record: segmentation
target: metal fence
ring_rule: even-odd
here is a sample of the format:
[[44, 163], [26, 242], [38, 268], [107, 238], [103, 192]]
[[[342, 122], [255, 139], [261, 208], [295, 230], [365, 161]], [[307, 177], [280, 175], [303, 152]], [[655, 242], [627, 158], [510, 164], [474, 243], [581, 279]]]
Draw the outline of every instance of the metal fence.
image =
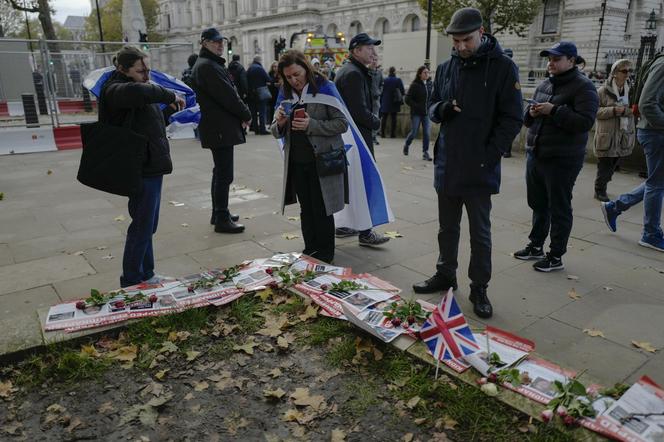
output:
[[[128, 43], [122, 42], [78, 41], [61, 41], [14, 39], [1, 38], [0, 43], [0, 114], [12, 114], [12, 109], [20, 109], [23, 96], [27, 94], [34, 94], [41, 114], [40, 124], [51, 124], [57, 127], [64, 121], [68, 124], [78, 122], [72, 117], [65, 114], [76, 114], [77, 104], [86, 98], [87, 92], [82, 88], [83, 81], [88, 74], [96, 69], [111, 66], [114, 53]], [[196, 50], [191, 42], [174, 43], [140, 43], [140, 47], [148, 54], [151, 68], [164, 72], [179, 78], [183, 69], [187, 67], [187, 57]], [[2, 126], [12, 125], [12, 119], [8, 118], [2, 122]]]

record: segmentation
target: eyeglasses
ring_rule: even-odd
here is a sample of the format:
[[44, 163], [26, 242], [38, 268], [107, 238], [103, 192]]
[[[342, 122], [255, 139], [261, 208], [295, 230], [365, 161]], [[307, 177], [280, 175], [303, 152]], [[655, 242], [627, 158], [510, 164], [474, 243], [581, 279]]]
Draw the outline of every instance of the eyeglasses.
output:
[[631, 69], [624, 69], [620, 70], [617, 70], [617, 72], [620, 72], [626, 74], [632, 73], [634, 71]]

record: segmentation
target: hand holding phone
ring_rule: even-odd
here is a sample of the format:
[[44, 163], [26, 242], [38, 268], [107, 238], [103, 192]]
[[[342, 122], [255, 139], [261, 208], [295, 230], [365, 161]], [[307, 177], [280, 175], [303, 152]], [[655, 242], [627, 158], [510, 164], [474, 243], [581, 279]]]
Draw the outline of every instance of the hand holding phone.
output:
[[306, 113], [304, 108], [299, 108], [294, 111], [294, 118], [300, 119], [304, 119], [306, 117]]
[[535, 105], [539, 104], [538, 102], [532, 99], [530, 99], [524, 98], [524, 101], [531, 105]]

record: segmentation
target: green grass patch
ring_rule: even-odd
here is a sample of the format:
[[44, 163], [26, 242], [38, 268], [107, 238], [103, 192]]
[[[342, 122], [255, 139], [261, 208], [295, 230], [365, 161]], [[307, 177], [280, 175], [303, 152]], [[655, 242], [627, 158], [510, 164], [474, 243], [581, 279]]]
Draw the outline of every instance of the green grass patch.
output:
[[16, 378], [16, 384], [31, 387], [37, 387], [45, 383], [52, 382], [67, 384], [90, 379], [98, 379], [112, 365], [111, 361], [81, 354], [80, 351], [69, 348], [64, 344], [54, 344], [47, 347], [46, 353], [34, 356], [21, 363], [17, 367], [18, 374]]
[[280, 304], [274, 307], [272, 311], [278, 314], [286, 313], [290, 315], [300, 314], [306, 309], [306, 305], [303, 299], [299, 296], [294, 295], [290, 295], [288, 302]]
[[223, 360], [227, 359], [233, 355], [234, 353], [233, 347], [235, 343], [232, 339], [227, 337], [217, 341], [209, 347], [208, 351], [208, 355], [213, 358], [219, 360]]
[[262, 327], [264, 320], [258, 313], [264, 308], [264, 303], [256, 298], [248, 296], [243, 296], [230, 305], [229, 316], [232, 319], [239, 325], [241, 331], [245, 333], [253, 333]]
[[379, 403], [377, 395], [379, 388], [376, 383], [370, 380], [363, 379], [355, 383], [351, 384], [345, 386], [345, 393], [349, 395], [350, 398], [339, 407], [341, 412], [353, 418], [359, 418], [366, 414], [369, 409]]
[[356, 353], [355, 337], [351, 335], [344, 338], [337, 342], [332, 342], [327, 350], [326, 357], [326, 361], [333, 367], [337, 368], [352, 360]]
[[214, 311], [209, 308], [197, 308], [169, 315], [146, 319], [129, 324], [126, 333], [129, 342], [139, 345], [146, 345], [150, 348], [158, 348], [167, 338], [169, 332], [174, 332], [187, 331], [192, 333], [192, 339], [202, 329], [206, 326], [213, 317]]
[[330, 339], [338, 337], [344, 337], [354, 333], [354, 328], [350, 323], [336, 319], [324, 317], [320, 317], [314, 322], [304, 324], [300, 324], [300, 329], [309, 331], [309, 335], [304, 338], [304, 343], [311, 345], [322, 345], [327, 343]]

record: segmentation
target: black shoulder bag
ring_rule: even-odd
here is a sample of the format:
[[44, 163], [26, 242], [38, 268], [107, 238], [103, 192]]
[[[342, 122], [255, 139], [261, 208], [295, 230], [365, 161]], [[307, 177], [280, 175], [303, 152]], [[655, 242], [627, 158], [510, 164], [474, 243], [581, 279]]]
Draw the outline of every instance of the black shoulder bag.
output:
[[341, 148], [339, 149], [333, 149], [327, 152], [316, 154], [316, 169], [319, 176], [328, 176], [341, 174], [345, 172], [347, 164], [345, 149]]
[[132, 108], [121, 126], [112, 125], [102, 121], [81, 124], [81, 132], [83, 148], [77, 178], [81, 183], [98, 190], [122, 196], [131, 196], [139, 194], [142, 190], [142, 173], [143, 165], [147, 152], [148, 139], [131, 130], [131, 125], [136, 111]]

